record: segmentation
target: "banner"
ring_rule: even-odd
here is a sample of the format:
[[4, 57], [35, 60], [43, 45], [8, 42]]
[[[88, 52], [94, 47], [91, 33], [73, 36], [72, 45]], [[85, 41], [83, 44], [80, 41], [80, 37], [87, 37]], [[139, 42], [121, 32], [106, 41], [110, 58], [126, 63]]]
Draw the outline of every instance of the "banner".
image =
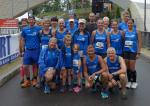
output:
[[17, 58], [19, 54], [19, 45], [18, 47], [19, 43], [19, 34], [14, 34], [10, 35], [0, 35], [0, 66], [8, 63]]
[[18, 28], [18, 20], [16, 19], [0, 19], [0, 27], [4, 27], [3, 28], [5, 27], [10, 28]]
[[19, 28], [18, 21], [17, 19], [0, 19], [0, 35], [9, 34], [15, 34], [19, 32]]

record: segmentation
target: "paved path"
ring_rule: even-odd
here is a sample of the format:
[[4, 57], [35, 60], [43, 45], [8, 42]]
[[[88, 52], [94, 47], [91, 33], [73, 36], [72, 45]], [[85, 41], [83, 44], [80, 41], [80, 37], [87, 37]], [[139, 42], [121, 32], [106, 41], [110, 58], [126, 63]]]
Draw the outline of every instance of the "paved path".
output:
[[24, 89], [20, 88], [19, 81], [19, 75], [18, 75], [11, 80], [2, 87], [0, 89], [0, 106], [103, 106], [101, 105], [106, 106], [149, 106], [150, 104], [150, 92], [149, 94], [150, 86], [149, 82], [150, 80], [150, 60], [144, 57], [142, 57], [137, 61], [136, 68], [138, 72], [138, 81], [139, 85], [137, 89], [135, 90], [128, 90], [128, 99], [126, 100], [121, 100], [120, 96], [117, 94], [113, 95], [107, 100], [102, 100], [98, 94], [93, 94], [88, 91], [89, 90], [84, 90], [84, 91], [77, 95], [77, 94], [70, 93], [68, 92], [64, 94], [61, 94], [57, 92], [53, 92], [49, 95], [46, 95], [41, 92], [41, 91], [31, 87], [32, 88]]

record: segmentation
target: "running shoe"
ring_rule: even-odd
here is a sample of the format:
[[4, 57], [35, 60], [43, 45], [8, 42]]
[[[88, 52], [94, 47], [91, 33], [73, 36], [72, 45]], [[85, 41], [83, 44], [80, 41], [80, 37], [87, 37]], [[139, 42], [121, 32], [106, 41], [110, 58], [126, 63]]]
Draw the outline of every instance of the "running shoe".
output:
[[21, 84], [22, 89], [23, 88], [26, 88], [31, 86], [30, 80], [25, 80], [23, 84]]
[[101, 96], [103, 99], [107, 99], [109, 96], [107, 92], [101, 92]]
[[32, 86], [35, 87], [37, 83], [37, 79], [33, 79], [32, 82]]
[[75, 93], [79, 93], [81, 91], [81, 87], [77, 86], [73, 88], [73, 90]]
[[69, 92], [72, 92], [73, 90], [71, 85], [69, 85], [68, 88]]
[[138, 83], [136, 82], [132, 82], [131, 87], [132, 89], [136, 89], [138, 85]]
[[61, 93], [64, 93], [65, 91], [65, 87], [61, 87], [60, 90]]
[[126, 88], [131, 88], [131, 82], [129, 82], [126, 84]]
[[50, 89], [48, 85], [46, 84], [45, 83], [44, 92], [45, 94], [49, 94], [50, 93]]

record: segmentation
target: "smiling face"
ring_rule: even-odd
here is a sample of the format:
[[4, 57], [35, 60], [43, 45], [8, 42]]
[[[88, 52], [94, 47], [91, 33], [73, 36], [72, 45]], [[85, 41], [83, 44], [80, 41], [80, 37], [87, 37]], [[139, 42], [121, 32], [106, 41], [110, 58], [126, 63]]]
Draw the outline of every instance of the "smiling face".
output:
[[132, 19], [129, 19], [127, 23], [128, 25], [128, 27], [131, 31], [133, 27], [133, 23], [134, 24]]
[[113, 21], [112, 24], [112, 28], [115, 30], [119, 29], [118, 28], [118, 22], [117, 21]]
[[111, 61], [114, 61], [116, 57], [116, 52], [114, 48], [110, 47], [109, 49], [108, 47], [107, 54], [108, 58], [109, 57]]
[[36, 22], [34, 18], [29, 18], [28, 21], [30, 26], [34, 26], [35, 22]]
[[103, 20], [99, 19], [97, 22], [97, 25], [98, 29], [103, 29], [104, 25], [104, 24]]
[[65, 24], [63, 19], [60, 19], [58, 23], [59, 24], [59, 28], [62, 29], [64, 28]]
[[91, 44], [89, 47], [88, 45], [87, 52], [88, 56], [91, 58], [95, 56], [95, 51], [93, 46]]

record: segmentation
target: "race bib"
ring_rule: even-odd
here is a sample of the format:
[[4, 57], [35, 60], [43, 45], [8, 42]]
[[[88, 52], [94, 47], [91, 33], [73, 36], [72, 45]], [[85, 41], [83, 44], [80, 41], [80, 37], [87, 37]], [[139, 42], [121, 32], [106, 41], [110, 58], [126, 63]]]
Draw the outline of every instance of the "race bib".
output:
[[97, 42], [96, 44], [96, 48], [104, 48], [104, 43], [102, 42]]
[[47, 49], [48, 47], [48, 45], [42, 45], [42, 49]]
[[73, 60], [73, 66], [79, 66], [79, 61], [77, 60]]
[[80, 58], [81, 57], [83, 57], [83, 50], [79, 51]]
[[133, 41], [125, 41], [125, 46], [127, 47], [131, 47], [133, 45]]

